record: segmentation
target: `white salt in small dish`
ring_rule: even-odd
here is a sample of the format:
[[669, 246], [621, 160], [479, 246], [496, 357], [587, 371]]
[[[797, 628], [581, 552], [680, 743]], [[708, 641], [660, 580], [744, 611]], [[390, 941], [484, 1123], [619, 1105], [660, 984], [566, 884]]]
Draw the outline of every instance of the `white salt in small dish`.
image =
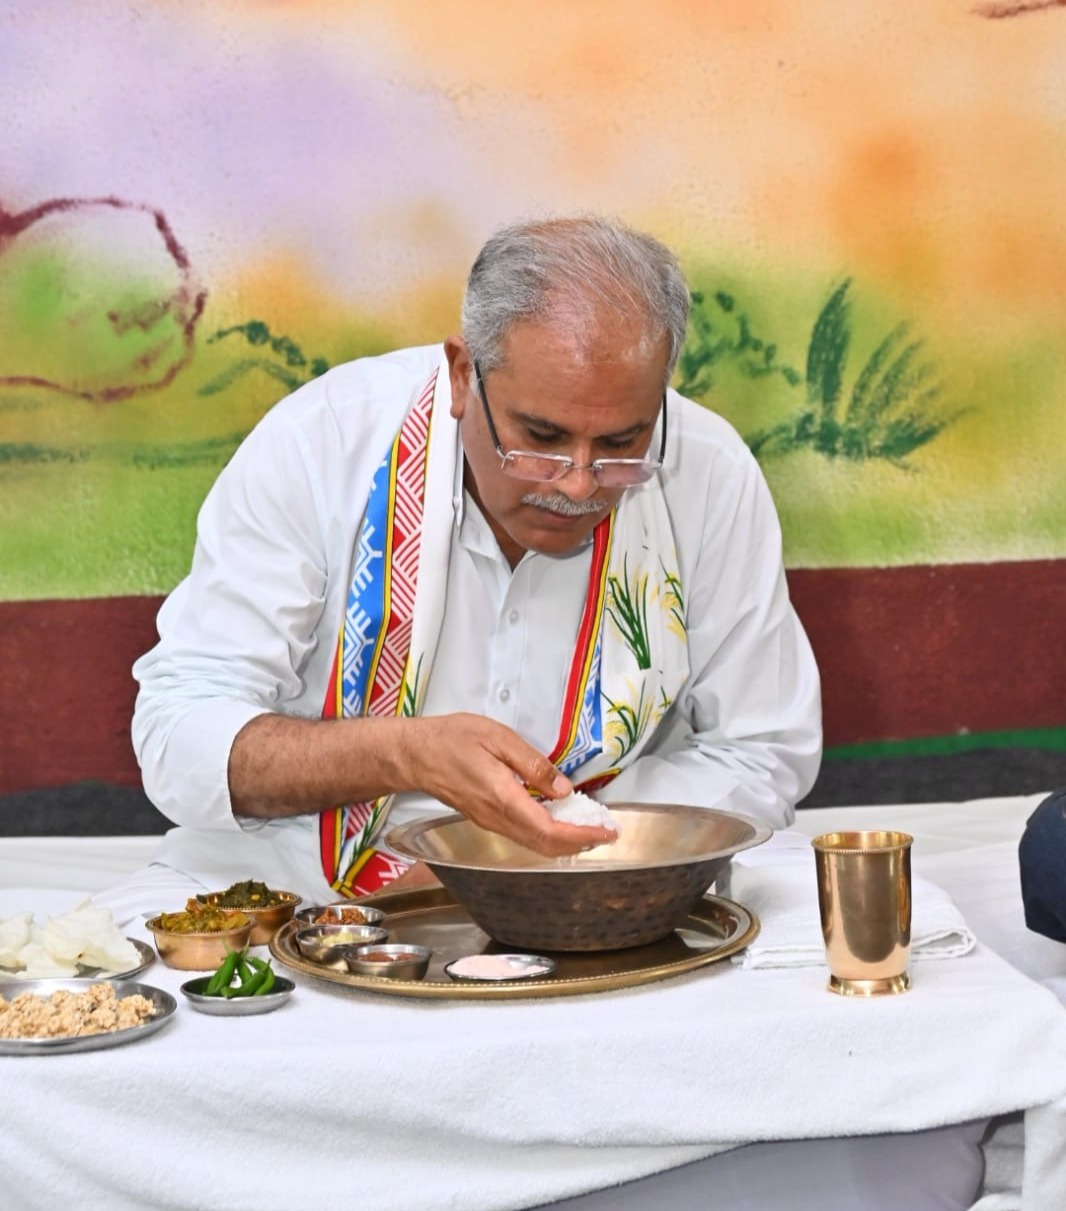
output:
[[444, 970], [451, 979], [462, 982], [498, 982], [544, 978], [551, 975], [556, 967], [556, 962], [545, 956], [515, 953], [511, 954], [476, 954], [464, 956], [445, 964]]

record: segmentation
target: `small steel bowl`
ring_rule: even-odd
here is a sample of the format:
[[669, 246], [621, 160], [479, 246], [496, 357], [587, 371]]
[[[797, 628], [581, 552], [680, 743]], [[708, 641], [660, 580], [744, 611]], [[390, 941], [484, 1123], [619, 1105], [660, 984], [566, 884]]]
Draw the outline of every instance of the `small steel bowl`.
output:
[[248, 945], [254, 924], [250, 919], [246, 925], [233, 929], [222, 931], [182, 933], [160, 929], [160, 918], [156, 917], [146, 921], [146, 927], [153, 933], [157, 950], [165, 965], [179, 970], [214, 971], [231, 951], [240, 951]]
[[[417, 980], [425, 976], [432, 953], [431, 948], [408, 944], [379, 944], [360, 947], [345, 957], [346, 966], [351, 974], [374, 976], [388, 979]], [[395, 956], [386, 959], [374, 958], [381, 955]]]
[[[302, 901], [301, 897], [291, 892], [271, 889], [273, 895], [284, 897], [284, 903], [268, 905], [260, 908], [241, 907], [237, 910], [243, 912], [252, 919], [253, 926], [249, 942], [252, 946], [268, 944], [279, 928], [293, 918], [296, 908]], [[216, 906], [224, 892], [197, 894], [196, 900], [202, 904]]]
[[226, 998], [221, 996], [209, 996], [203, 995], [211, 977], [205, 976], [193, 979], [181, 985], [180, 990], [193, 1008], [206, 1014], [218, 1016], [242, 1016], [268, 1013], [278, 1008], [288, 1000], [295, 987], [295, 982], [285, 977], [277, 976], [272, 990], [264, 995]]
[[[298, 910], [295, 914], [295, 919], [304, 925], [308, 926], [320, 923], [327, 924], [331, 923], [344, 924], [339, 918], [342, 911], [358, 911], [364, 918], [363, 924], [370, 925], [379, 925], [384, 919], [385, 913], [380, 909], [348, 902], [314, 906]], [[325, 913], [336, 918], [335, 922], [318, 922], [317, 918]]]
[[332, 925], [314, 925], [297, 930], [293, 936], [296, 947], [305, 958], [322, 963], [334, 963], [344, 959], [358, 948], [385, 942], [389, 932], [376, 926]]

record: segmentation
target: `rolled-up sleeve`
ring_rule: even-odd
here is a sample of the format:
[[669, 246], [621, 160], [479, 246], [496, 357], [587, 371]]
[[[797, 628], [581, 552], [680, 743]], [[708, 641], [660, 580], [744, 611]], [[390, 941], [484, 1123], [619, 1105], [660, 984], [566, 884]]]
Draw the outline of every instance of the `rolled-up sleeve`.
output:
[[201, 508], [191, 572], [162, 606], [157, 621], [160, 642], [134, 665], [133, 674], [139, 685], [132, 727], [133, 743], [148, 798], [174, 823], [202, 828], [256, 827], [232, 816], [228, 783], [229, 754], [235, 736], [251, 719], [298, 701], [304, 689], [301, 673], [316, 642], [326, 588], [321, 495], [311, 455], [299, 430], [283, 416], [268, 416], [246, 440], [219, 478]]
[[148, 797], [176, 824], [201, 829], [258, 829], [263, 823], [232, 816], [228, 779], [229, 756], [235, 736], [250, 720], [267, 712], [317, 719], [321, 716], [351, 578], [354, 542], [376, 471], [411, 404], [443, 361], [440, 346], [426, 346], [346, 363], [309, 382], [271, 409], [243, 442], [210, 491], [200, 512], [190, 573], [165, 602], [158, 615], [159, 643], [133, 666], [139, 689], [131, 731]]

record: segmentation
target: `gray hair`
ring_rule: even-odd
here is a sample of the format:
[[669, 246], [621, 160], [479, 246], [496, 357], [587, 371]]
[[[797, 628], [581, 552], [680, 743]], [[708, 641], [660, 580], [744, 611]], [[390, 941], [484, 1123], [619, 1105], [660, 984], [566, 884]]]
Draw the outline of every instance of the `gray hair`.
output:
[[547, 321], [564, 317], [568, 323], [593, 323], [606, 309], [625, 319], [638, 319], [644, 324], [647, 340], [657, 342], [666, 335], [670, 343], [664, 386], [669, 382], [681, 352], [687, 327], [690, 298], [688, 286], [675, 254], [658, 240], [603, 216], [522, 221], [497, 231], [481, 249], [470, 272], [462, 308], [462, 332], [472, 357], [486, 374], [504, 363], [503, 343], [513, 325], [522, 321]]

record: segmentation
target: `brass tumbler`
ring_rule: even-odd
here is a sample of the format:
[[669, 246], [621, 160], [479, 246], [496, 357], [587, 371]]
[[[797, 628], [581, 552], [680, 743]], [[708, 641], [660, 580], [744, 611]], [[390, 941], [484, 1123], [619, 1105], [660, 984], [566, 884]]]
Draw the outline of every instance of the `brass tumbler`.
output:
[[830, 975], [829, 990], [845, 996], [871, 997], [905, 992], [910, 986], [908, 971], [911, 936], [911, 835], [894, 831], [855, 831], [822, 834], [811, 841], [815, 850], [820, 917]]

